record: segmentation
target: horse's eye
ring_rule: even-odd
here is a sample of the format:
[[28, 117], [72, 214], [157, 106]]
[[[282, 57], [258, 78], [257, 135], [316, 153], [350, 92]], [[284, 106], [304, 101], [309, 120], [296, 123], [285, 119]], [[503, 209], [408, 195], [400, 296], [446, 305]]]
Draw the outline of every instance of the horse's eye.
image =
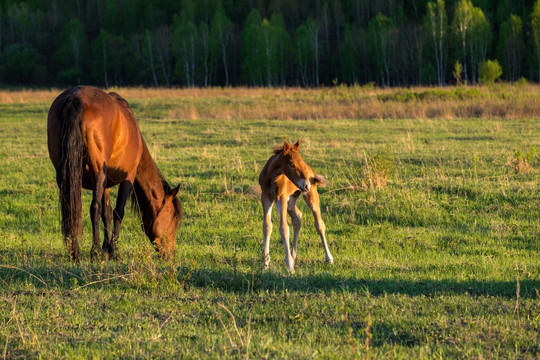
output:
[[292, 163], [290, 163], [290, 167], [293, 169], [295, 169], [295, 165]]

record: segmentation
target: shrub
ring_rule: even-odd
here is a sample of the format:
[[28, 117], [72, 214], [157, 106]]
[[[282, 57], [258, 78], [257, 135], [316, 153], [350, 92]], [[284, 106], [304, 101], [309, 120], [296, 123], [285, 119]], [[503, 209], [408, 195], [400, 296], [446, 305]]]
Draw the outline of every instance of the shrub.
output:
[[502, 74], [502, 69], [498, 61], [499, 60], [490, 61], [492, 60], [488, 60], [481, 63], [479, 67], [479, 79], [480, 83], [484, 84], [489, 85], [493, 84]]
[[392, 156], [389, 152], [389, 148], [384, 151], [380, 152], [373, 156], [369, 156], [364, 153], [364, 163], [362, 169], [360, 182], [363, 190], [374, 189], [378, 190], [386, 188], [389, 177], [393, 174], [393, 161]]
[[538, 155], [538, 151], [535, 146], [531, 146], [527, 153], [526, 153], [520, 148], [515, 149], [514, 154], [514, 158], [510, 161], [510, 165], [513, 169], [515, 173], [528, 173], [532, 170], [535, 163]]
[[462, 76], [463, 70], [462, 66], [459, 61], [456, 61], [454, 65], [454, 69], [452, 73], [456, 81], [456, 85], [462, 85]]

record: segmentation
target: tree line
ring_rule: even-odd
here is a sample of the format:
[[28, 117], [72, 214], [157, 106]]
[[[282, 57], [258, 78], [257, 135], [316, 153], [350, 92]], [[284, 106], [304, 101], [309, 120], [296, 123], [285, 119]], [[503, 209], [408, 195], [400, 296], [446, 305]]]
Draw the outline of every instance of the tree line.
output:
[[513, 82], [522, 79], [540, 82], [540, 0], [236, 0], [26, 0], [0, 0], [0, 83], [4, 86], [63, 86], [85, 83], [106, 87], [131, 85], [203, 87], [210, 86], [293, 86], [316, 87], [325, 85], [374, 83], [381, 86], [440, 85], [458, 82], [477, 83], [479, 66], [489, 60], [496, 60], [502, 67], [504, 80]]

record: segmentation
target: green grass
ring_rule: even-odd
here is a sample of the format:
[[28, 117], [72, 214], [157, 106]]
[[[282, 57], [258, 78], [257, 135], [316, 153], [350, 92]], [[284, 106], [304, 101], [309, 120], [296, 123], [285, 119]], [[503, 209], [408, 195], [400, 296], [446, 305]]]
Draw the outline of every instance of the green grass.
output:
[[[177, 235], [178, 251], [174, 262], [161, 262], [141, 229], [134, 212], [128, 212], [120, 234], [120, 262], [89, 262], [91, 228], [87, 209], [84, 218], [85, 235], [82, 264], [70, 264], [60, 236], [60, 214], [53, 168], [48, 158], [46, 140], [46, 116], [49, 103], [0, 104], [0, 357], [10, 358], [358, 358], [540, 358], [540, 165], [534, 162], [529, 173], [516, 173], [511, 165], [517, 149], [540, 148], [540, 123], [538, 119], [304, 120], [183, 119], [176, 116], [183, 107], [209, 108], [235, 102], [235, 98], [193, 98], [183, 99], [129, 99], [154, 159], [172, 185], [180, 184], [185, 217]], [[323, 252], [306, 205], [299, 204], [304, 217], [295, 276], [286, 273], [276, 213], [270, 253], [272, 260], [269, 271], [261, 272], [262, 213], [257, 193], [257, 176], [275, 145], [301, 137], [303, 158], [319, 173], [325, 176], [329, 186], [320, 189], [322, 209], [335, 266], [325, 265]], [[391, 169], [386, 188], [376, 190], [362, 186], [365, 159], [380, 159]], [[90, 207], [90, 193], [84, 192], [84, 210]]]

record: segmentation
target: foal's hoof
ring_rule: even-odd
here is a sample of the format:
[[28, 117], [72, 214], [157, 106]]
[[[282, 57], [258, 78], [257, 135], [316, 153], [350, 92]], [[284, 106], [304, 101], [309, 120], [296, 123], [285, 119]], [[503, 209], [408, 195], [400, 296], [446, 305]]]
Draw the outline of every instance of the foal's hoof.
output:
[[106, 254], [100, 249], [92, 249], [91, 252], [91, 260], [94, 261], [101, 261], [106, 259]]

